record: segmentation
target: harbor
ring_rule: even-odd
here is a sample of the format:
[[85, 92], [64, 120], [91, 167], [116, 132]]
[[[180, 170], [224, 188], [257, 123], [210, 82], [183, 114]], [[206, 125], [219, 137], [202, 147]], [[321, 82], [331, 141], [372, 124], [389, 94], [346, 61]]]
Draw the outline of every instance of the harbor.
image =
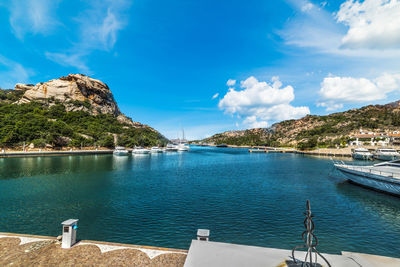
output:
[[116, 156], [110, 154], [88, 155], [72, 155], [52, 157], [12, 157], [0, 159], [0, 202], [3, 218], [0, 222], [0, 228], [2, 232], [50, 236], [60, 236], [60, 222], [68, 218], [79, 218], [78, 238], [82, 240], [97, 240], [105, 242], [188, 250], [198, 228], [211, 229], [210, 240], [215, 242], [291, 250], [301, 241], [302, 224], [305, 199], [310, 199], [315, 213], [316, 233], [320, 241], [319, 250], [325, 254], [340, 255], [342, 251], [347, 251], [398, 258], [400, 243], [400, 226], [398, 218], [400, 203], [397, 198], [334, 179], [331, 174], [334, 168], [329, 157], [307, 157], [293, 153], [272, 153], [264, 154], [250, 153], [244, 148], [193, 147], [186, 153], [155, 153], [150, 155]]

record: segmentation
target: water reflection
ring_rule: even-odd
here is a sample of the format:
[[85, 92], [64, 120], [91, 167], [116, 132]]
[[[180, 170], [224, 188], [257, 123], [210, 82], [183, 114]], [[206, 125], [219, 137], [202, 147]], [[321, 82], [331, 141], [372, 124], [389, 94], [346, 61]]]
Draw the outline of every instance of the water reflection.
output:
[[337, 191], [352, 202], [358, 202], [362, 208], [368, 212], [372, 212], [381, 219], [386, 221], [390, 226], [395, 228], [400, 229], [400, 198], [382, 193], [378, 192], [365, 188], [347, 182], [337, 184]]

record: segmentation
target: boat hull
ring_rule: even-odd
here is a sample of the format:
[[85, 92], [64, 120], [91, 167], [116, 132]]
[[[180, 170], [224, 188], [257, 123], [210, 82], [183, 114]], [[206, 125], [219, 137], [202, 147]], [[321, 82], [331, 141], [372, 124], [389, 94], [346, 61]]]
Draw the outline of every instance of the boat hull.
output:
[[364, 172], [348, 169], [344, 167], [336, 166], [336, 168], [344, 174], [349, 181], [355, 184], [360, 185], [367, 188], [382, 192], [400, 197], [400, 180], [395, 178], [388, 177], [376, 174]]
[[399, 156], [393, 155], [389, 155], [375, 154], [374, 157], [375, 159], [385, 161], [390, 161], [399, 159]]
[[131, 153], [136, 154], [148, 154], [151, 152], [149, 151], [134, 151]]
[[113, 154], [117, 156], [123, 156], [128, 155], [129, 152], [127, 151], [114, 151]]

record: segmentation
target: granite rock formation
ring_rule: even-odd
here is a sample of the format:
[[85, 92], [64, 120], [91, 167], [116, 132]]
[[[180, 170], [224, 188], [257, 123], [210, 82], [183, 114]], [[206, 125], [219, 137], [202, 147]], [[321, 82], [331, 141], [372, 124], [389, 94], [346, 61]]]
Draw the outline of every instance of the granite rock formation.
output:
[[[21, 90], [25, 91], [18, 103], [27, 103], [33, 101], [51, 102], [48, 104], [58, 103], [63, 103], [67, 111], [85, 110], [94, 115], [101, 114], [111, 114], [117, 117], [118, 121], [137, 127], [149, 127], [138, 122], [134, 122], [120, 111], [111, 91], [107, 85], [101, 81], [81, 74], [69, 74], [68, 76], [55, 79], [42, 83], [37, 83], [36, 85], [28, 84], [15, 84], [15, 90]], [[81, 105], [77, 105], [77, 103], [84, 103]]]

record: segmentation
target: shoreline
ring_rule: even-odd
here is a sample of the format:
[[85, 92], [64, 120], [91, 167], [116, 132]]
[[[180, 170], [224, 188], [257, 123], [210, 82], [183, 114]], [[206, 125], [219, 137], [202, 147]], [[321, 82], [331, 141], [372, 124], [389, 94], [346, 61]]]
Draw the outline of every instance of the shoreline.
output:
[[0, 158], [17, 157], [30, 157], [51, 156], [55, 156], [76, 155], [86, 155], [107, 154], [112, 154], [114, 150], [108, 149], [103, 149], [99, 150], [56, 150], [34, 151], [14, 151], [6, 152], [8, 151], [0, 152]]
[[[189, 249], [178, 249], [98, 241], [86, 240], [79, 240], [68, 249], [62, 248], [60, 239], [55, 237], [25, 234], [5, 233], [0, 232], [0, 265], [8, 265], [23, 266], [27, 264], [36, 265], [70, 266], [74, 265], [123, 266], [175, 266], [179, 267], [210, 266], [289, 266], [288, 262], [294, 258], [289, 257], [291, 250], [266, 247], [262, 247], [210, 241], [192, 240]], [[341, 254], [334, 254], [322, 253], [333, 266], [398, 266], [400, 258], [354, 252], [341, 251]], [[306, 252], [297, 250], [296, 257], [300, 262], [305, 256]], [[324, 263], [319, 256], [318, 263]]]

